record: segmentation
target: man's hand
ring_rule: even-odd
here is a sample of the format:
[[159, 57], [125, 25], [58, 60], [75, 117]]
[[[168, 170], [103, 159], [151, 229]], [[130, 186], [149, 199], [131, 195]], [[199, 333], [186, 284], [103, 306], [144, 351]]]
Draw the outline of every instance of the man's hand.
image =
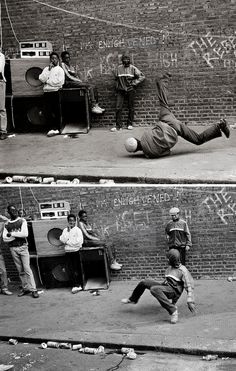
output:
[[196, 308], [194, 303], [190, 302], [187, 303], [187, 304], [190, 311], [194, 314], [196, 314]]
[[9, 231], [6, 236], [9, 237], [11, 237], [11, 233]]
[[186, 247], [186, 251], [189, 251], [190, 250], [190, 246], [187, 245]]

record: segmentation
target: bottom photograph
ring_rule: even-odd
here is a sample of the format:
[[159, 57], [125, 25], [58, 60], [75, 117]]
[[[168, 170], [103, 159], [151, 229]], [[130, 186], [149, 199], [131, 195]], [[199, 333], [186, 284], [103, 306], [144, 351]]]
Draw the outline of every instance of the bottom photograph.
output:
[[[125, 370], [205, 370], [205, 363], [199, 364], [199, 358], [205, 361], [214, 361], [214, 371], [216, 366], [236, 368], [235, 328], [236, 322], [235, 304], [236, 300], [236, 187], [224, 185], [196, 186], [165, 185], [159, 186], [25, 186], [0, 186], [0, 278], [1, 306], [0, 329], [0, 370], [25, 370], [29, 368], [40, 370], [115, 370], [119, 368]], [[71, 353], [67, 350], [77, 350]]]

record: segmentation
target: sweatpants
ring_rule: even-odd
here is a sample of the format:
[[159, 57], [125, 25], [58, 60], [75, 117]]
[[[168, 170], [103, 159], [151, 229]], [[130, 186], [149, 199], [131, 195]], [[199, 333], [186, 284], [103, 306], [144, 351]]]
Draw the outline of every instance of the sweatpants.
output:
[[160, 105], [160, 113], [159, 120], [166, 123], [170, 126], [175, 129], [178, 135], [187, 141], [192, 143], [196, 145], [202, 145], [202, 144], [218, 137], [221, 137], [222, 135], [219, 124], [214, 124], [200, 133], [195, 132], [194, 130], [190, 128], [184, 123], [178, 120], [175, 116], [171, 111], [169, 106], [168, 97], [168, 82], [169, 80], [167, 76], [166, 78], [160, 78], [156, 80], [157, 92], [158, 97]]
[[[135, 303], [137, 303], [143, 293], [144, 293], [145, 289], [149, 289], [151, 294], [158, 300], [161, 306], [167, 310], [170, 315], [176, 311], [176, 307], [175, 304], [179, 298], [180, 296], [172, 287], [167, 284], [160, 283], [154, 280], [149, 279], [145, 279], [141, 281], [140, 281], [129, 298], [129, 300]], [[172, 302], [169, 300], [171, 298]]]

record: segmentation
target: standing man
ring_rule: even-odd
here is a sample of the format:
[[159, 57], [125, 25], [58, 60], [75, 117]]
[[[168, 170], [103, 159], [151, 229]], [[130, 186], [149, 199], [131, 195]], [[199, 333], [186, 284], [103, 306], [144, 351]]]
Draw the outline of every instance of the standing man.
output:
[[50, 115], [51, 129], [47, 134], [48, 137], [51, 137], [60, 134], [59, 130], [61, 117], [60, 116], [59, 94], [58, 92], [62, 87], [65, 81], [65, 75], [63, 69], [59, 65], [59, 55], [55, 52], [50, 53], [50, 61], [49, 66], [45, 67], [42, 72], [39, 76], [39, 80], [44, 84], [43, 88], [46, 108], [46, 112], [52, 114]]
[[4, 140], [7, 139], [7, 118], [5, 105], [6, 93], [6, 80], [4, 75], [5, 61], [5, 57], [0, 48], [0, 140]]
[[122, 64], [118, 66], [115, 73], [116, 85], [117, 96], [116, 107], [116, 126], [110, 129], [113, 133], [122, 129], [122, 111], [124, 99], [127, 99], [128, 103], [128, 116], [127, 123], [125, 128], [129, 130], [133, 130], [134, 110], [134, 103], [135, 91], [137, 87], [145, 78], [143, 74], [138, 68], [131, 64], [130, 58], [129, 54], [125, 53], [122, 56]]
[[192, 245], [191, 239], [191, 235], [188, 227], [187, 222], [182, 219], [180, 219], [180, 215], [179, 217], [180, 212], [179, 208], [175, 207], [174, 207], [170, 209], [169, 213], [171, 217], [172, 220], [167, 223], [165, 230], [167, 240], [169, 248], [170, 249], [176, 249], [179, 251], [181, 264], [185, 265], [185, 259], [186, 251], [190, 251], [189, 250]]
[[0, 216], [0, 220], [1, 218], [0, 225], [0, 293], [4, 295], [12, 295], [12, 293], [8, 288], [8, 281], [4, 258], [1, 245], [2, 243], [2, 234], [4, 226], [4, 222], [8, 220], [7, 218], [1, 215]]
[[34, 277], [32, 271], [30, 267], [30, 259], [29, 255], [27, 238], [28, 236], [28, 228], [27, 223], [25, 219], [18, 216], [18, 210], [14, 205], [10, 205], [6, 208], [11, 218], [5, 224], [3, 232], [3, 241], [7, 243], [10, 249], [12, 257], [18, 271], [22, 286], [22, 291], [17, 295], [20, 297], [25, 295], [31, 293], [33, 298], [38, 298], [39, 296], [37, 291], [35, 282]]

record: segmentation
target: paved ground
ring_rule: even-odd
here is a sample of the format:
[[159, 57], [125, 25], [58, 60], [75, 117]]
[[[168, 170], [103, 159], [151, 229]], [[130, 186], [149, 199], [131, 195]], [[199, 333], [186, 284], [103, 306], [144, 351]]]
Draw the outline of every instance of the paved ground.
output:
[[94, 296], [88, 291], [84, 291], [75, 295], [71, 294], [70, 289], [65, 288], [45, 290], [40, 295], [39, 299], [34, 299], [30, 296], [18, 298], [16, 290], [11, 297], [1, 296], [0, 340], [6, 340], [10, 338], [18, 338], [28, 342], [40, 342], [44, 340], [51, 340], [66, 341], [91, 345], [103, 345], [111, 348], [125, 346], [130, 346], [140, 350], [160, 350], [202, 355], [212, 353], [224, 356], [236, 357], [236, 339], [235, 335], [236, 321], [235, 303], [236, 299], [236, 282], [229, 282], [225, 280], [195, 280], [195, 292], [198, 311], [197, 315], [193, 316], [186, 306], [186, 294], [184, 293], [178, 303], [179, 311], [179, 322], [175, 325], [170, 324], [168, 314], [150, 294], [147, 290], [137, 305], [125, 305], [121, 303], [121, 299], [129, 296], [138, 281], [112, 281], [108, 290], [101, 290], [99, 296]]
[[[0, 178], [4, 179], [6, 175], [31, 175], [54, 176], [58, 179], [69, 179], [78, 178], [82, 181], [97, 181], [102, 178], [113, 179], [117, 182], [144, 183], [206, 183], [235, 183], [236, 179], [235, 161], [236, 157], [236, 130], [232, 129], [229, 140], [223, 136], [201, 146], [196, 146], [189, 143], [180, 138], [177, 144], [172, 151], [172, 155], [161, 159], [147, 159], [140, 154], [130, 154], [125, 151], [124, 144], [125, 139], [131, 135], [139, 138], [145, 128], [137, 127], [132, 132], [125, 130], [121, 133], [112, 133], [107, 129], [93, 129], [87, 134], [80, 134], [79, 138], [73, 139], [66, 138], [62, 135], [50, 138], [41, 133], [33, 134], [20, 134], [1, 142], [0, 151], [1, 162], [0, 169]], [[204, 126], [198, 127], [194, 126], [197, 132], [203, 130]]]

